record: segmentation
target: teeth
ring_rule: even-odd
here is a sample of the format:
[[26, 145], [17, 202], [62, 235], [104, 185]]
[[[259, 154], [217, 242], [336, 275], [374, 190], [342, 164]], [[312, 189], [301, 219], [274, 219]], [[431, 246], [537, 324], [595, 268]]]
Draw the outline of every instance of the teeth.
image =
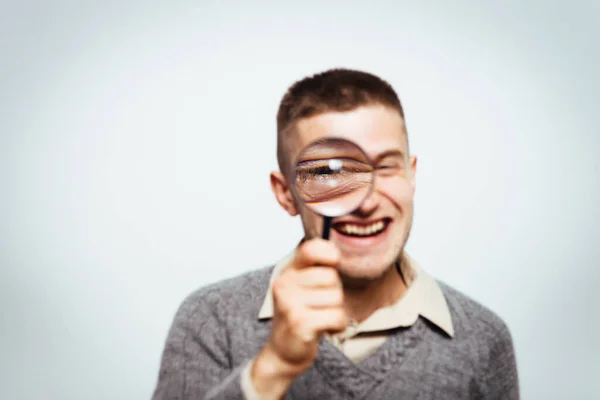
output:
[[379, 221], [368, 226], [362, 226], [351, 224], [345, 224], [340, 227], [339, 226], [339, 230], [347, 234], [355, 235], [360, 236], [368, 236], [379, 232], [383, 229], [385, 225], [383, 221]]

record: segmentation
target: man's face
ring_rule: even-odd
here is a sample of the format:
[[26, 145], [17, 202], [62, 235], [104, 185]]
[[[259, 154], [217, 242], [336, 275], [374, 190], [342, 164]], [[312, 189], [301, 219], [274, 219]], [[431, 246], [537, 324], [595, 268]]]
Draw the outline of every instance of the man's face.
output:
[[[358, 210], [348, 215], [334, 218], [329, 239], [338, 246], [342, 255], [339, 273], [349, 281], [369, 281], [379, 278], [395, 263], [407, 240], [413, 219], [414, 177], [417, 159], [408, 156], [408, 143], [403, 119], [397, 111], [388, 107], [374, 105], [361, 107], [348, 112], [331, 112], [304, 119], [297, 122], [295, 131], [288, 139], [288, 161], [291, 166], [301, 150], [307, 145], [315, 140], [331, 137], [339, 137], [347, 139], [359, 145], [374, 162], [375, 168], [374, 189]], [[303, 223], [306, 239], [321, 237], [323, 218], [306, 207], [294, 195], [288, 185], [288, 195], [293, 200], [294, 206], [285, 208], [293, 215], [299, 212]]]

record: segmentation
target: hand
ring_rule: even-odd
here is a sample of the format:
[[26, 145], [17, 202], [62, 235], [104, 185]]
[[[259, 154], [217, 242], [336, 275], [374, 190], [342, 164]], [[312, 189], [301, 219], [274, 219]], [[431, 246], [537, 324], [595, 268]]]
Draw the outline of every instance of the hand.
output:
[[340, 259], [340, 253], [334, 244], [319, 238], [302, 243], [297, 249], [290, 263], [275, 281], [272, 287], [274, 310], [272, 330], [269, 340], [255, 361], [252, 373], [252, 379], [256, 390], [264, 395], [271, 394], [270, 398], [278, 398], [283, 394], [294, 378], [311, 366], [317, 356], [319, 340], [325, 332], [341, 332], [347, 327], [348, 321], [343, 305], [343, 288], [337, 269]]

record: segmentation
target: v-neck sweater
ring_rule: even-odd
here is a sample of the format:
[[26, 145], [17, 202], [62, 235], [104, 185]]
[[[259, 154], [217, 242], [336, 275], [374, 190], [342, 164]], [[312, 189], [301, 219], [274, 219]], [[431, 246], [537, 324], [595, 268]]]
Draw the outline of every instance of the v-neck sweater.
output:
[[[438, 282], [443, 292], [451, 312], [454, 336], [450, 337], [435, 325], [420, 317], [412, 326], [390, 330], [388, 339], [372, 354], [355, 364], [330, 342], [321, 339], [318, 355], [313, 365], [295, 380], [286, 393], [286, 400], [326, 399], [354, 399], [375, 400], [398, 399], [519, 399], [519, 389], [515, 356], [511, 335], [504, 321], [495, 313], [442, 282]], [[158, 380], [153, 400], [192, 399], [244, 399], [240, 381], [242, 369], [257, 355], [268, 339], [271, 328], [271, 320], [261, 320], [257, 318], [273, 268], [266, 268], [238, 276], [200, 289], [188, 296], [179, 308], [168, 336], [162, 358]]]

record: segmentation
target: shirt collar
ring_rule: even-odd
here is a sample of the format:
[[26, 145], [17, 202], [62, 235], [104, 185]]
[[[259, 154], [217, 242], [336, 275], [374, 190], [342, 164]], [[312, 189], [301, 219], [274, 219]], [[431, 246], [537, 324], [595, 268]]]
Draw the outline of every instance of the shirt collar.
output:
[[[408, 289], [404, 296], [394, 304], [377, 310], [361, 323], [357, 327], [356, 333], [381, 331], [401, 327], [411, 326], [421, 316], [437, 326], [452, 338], [454, 331], [450, 311], [444, 295], [436, 280], [425, 272], [408, 254], [403, 252], [401, 266], [402, 275], [405, 279]], [[293, 252], [286, 256], [276, 264], [270, 278], [269, 286], [259, 313], [258, 319], [268, 319], [273, 317], [273, 311], [272, 284], [293, 256]]]

